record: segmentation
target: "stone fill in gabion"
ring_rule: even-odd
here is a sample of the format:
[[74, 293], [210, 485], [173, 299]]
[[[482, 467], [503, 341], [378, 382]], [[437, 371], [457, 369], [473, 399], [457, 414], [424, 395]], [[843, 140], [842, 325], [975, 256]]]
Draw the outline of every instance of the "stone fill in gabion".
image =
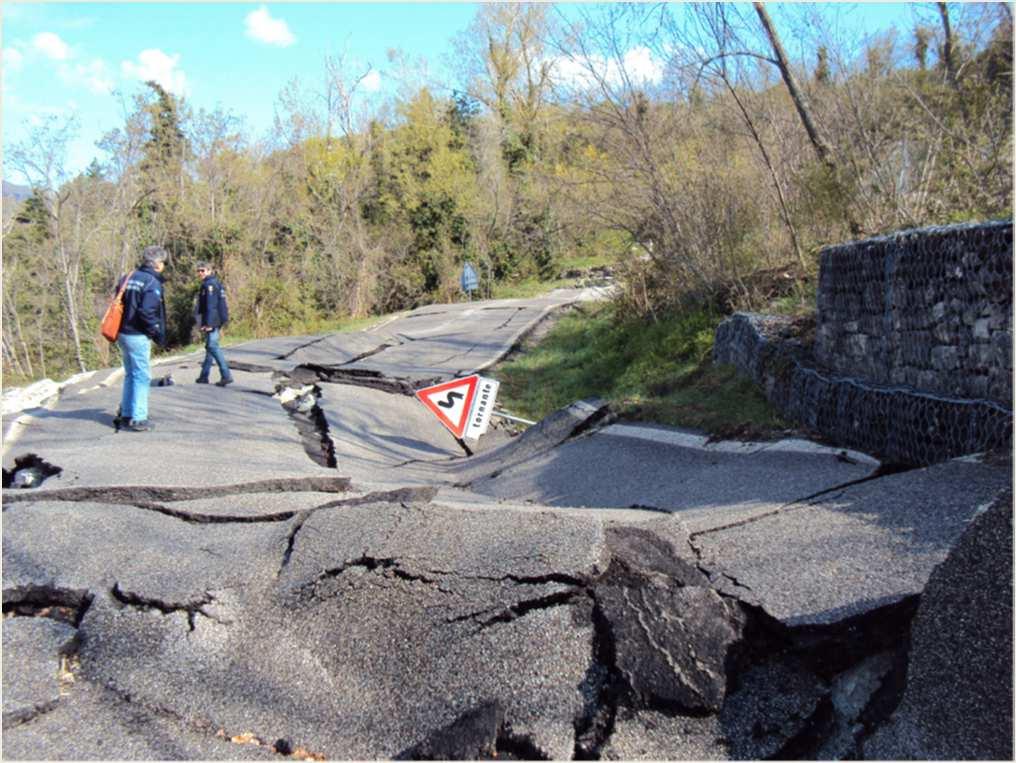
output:
[[890, 235], [828, 247], [821, 252], [815, 356], [820, 363], [840, 375], [857, 377], [876, 384], [903, 385], [952, 398], [991, 400], [1011, 407], [1012, 394], [1012, 220], [907, 230]]
[[785, 415], [826, 436], [841, 445], [875, 454], [885, 461], [924, 466], [967, 454], [1012, 447], [1012, 410], [992, 401], [955, 398], [898, 386], [881, 385], [837, 375], [819, 367], [804, 346], [779, 339], [779, 332], [791, 322], [787, 318], [739, 313], [725, 320], [717, 329], [714, 347], [714, 362], [734, 365], [760, 385], [770, 401]]

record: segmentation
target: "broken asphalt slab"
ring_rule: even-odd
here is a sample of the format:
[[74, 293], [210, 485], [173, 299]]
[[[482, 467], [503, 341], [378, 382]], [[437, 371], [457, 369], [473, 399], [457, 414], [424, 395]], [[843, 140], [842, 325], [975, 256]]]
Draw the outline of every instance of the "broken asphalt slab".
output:
[[76, 651], [77, 630], [73, 627], [52, 618], [14, 617], [3, 624], [3, 674], [11, 678], [3, 684], [3, 729], [7, 729], [52, 709], [60, 699], [60, 688], [58, 678], [62, 657]]
[[[387, 471], [411, 461], [441, 460], [465, 457], [465, 452], [450, 432], [438, 423], [433, 414], [414, 398], [373, 389], [337, 384], [321, 383], [319, 404], [333, 445], [337, 471], [356, 480], [376, 480]], [[400, 471], [398, 476], [392, 475], [390, 479], [406, 483], [410, 479]], [[391, 422], [399, 422], [396, 428], [391, 428]]]
[[302, 438], [285, 410], [271, 397], [275, 386], [267, 376], [237, 371], [234, 384], [224, 389], [211, 385], [182, 384], [152, 388], [149, 401], [150, 418], [155, 425], [154, 431], [142, 433], [115, 430], [112, 421], [121, 393], [117, 386], [63, 399], [55, 410], [40, 413], [5, 455], [5, 466], [24, 453], [35, 453], [64, 472], [46, 481], [40, 489], [113, 485], [165, 485], [210, 486], [283, 477], [335, 475], [307, 458]]
[[913, 622], [906, 689], [902, 701], [885, 726], [877, 731], [864, 747], [865, 756], [875, 759], [948, 759], [1013, 760], [1013, 524], [1011, 491], [1006, 491], [986, 510], [978, 513], [946, 559], [932, 572]]
[[744, 520], [739, 524], [693, 533], [692, 540], [706, 566], [724, 571], [746, 589], [770, 614], [789, 624], [832, 623], [922, 592], [934, 567], [945, 559], [971, 521], [1011, 483], [1010, 469], [962, 459], [857, 484], [813, 501], [791, 504], [776, 512]]
[[[623, 508], [640, 507], [679, 514], [683, 522], [694, 531], [731, 523], [776, 510], [783, 505], [874, 475], [879, 462], [861, 454], [844, 455], [843, 450], [813, 446], [805, 451], [793, 442], [748, 446], [731, 443], [705, 444], [705, 438], [692, 439], [678, 430], [659, 427], [610, 425], [581, 437], [558, 437], [553, 447], [536, 448], [471, 482], [472, 490], [506, 500], [525, 501], [548, 505]], [[463, 468], [473, 476], [482, 472], [471, 460]], [[497, 450], [486, 457], [496, 458]]]

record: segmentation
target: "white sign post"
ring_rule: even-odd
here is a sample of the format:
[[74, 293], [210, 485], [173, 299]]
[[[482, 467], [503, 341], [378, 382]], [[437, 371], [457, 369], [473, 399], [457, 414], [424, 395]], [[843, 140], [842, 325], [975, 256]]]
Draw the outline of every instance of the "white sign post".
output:
[[472, 408], [465, 432], [465, 438], [477, 439], [487, 431], [499, 387], [499, 381], [492, 379], [480, 377]]

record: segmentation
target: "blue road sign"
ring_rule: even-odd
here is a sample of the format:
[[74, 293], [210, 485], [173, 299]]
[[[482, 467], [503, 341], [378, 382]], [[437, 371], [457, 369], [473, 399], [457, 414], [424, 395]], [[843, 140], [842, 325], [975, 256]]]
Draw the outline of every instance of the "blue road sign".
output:
[[468, 293], [477, 290], [479, 285], [477, 273], [470, 263], [465, 262], [460, 280], [462, 290]]

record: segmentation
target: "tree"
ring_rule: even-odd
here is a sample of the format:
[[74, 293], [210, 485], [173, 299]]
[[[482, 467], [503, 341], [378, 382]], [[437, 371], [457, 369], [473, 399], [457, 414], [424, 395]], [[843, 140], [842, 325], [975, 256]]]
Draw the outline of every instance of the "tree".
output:
[[66, 157], [69, 143], [76, 134], [77, 124], [73, 118], [62, 121], [52, 117], [31, 131], [27, 139], [14, 145], [10, 152], [9, 165], [28, 180], [33, 190], [33, 202], [28, 205], [34, 224], [42, 234], [35, 237], [39, 255], [51, 254], [58, 265], [63, 306], [66, 311], [66, 325], [72, 344], [76, 365], [81, 372], [87, 370], [81, 335], [81, 309], [83, 296], [81, 290], [82, 263], [87, 241], [94, 233], [94, 227], [83, 224], [83, 207], [86, 200], [79, 185], [67, 184]]

